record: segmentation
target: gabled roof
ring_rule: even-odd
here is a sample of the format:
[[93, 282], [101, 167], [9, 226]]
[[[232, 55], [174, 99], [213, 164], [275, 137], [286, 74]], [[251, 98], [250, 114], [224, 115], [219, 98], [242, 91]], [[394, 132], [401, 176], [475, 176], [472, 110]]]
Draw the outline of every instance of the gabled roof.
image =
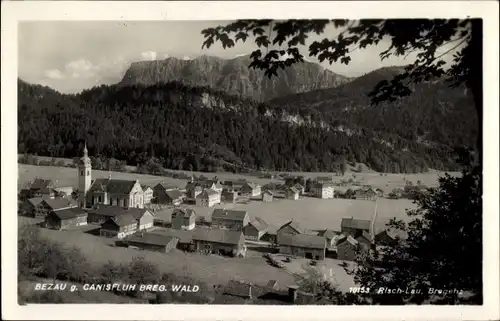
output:
[[33, 198], [27, 199], [27, 202], [31, 204], [31, 205], [35, 207], [39, 204], [44, 200], [47, 198], [39, 197], [35, 197]]
[[255, 219], [248, 224], [251, 225], [254, 227], [259, 231], [265, 231], [268, 229], [268, 225], [263, 219], [259, 217], [255, 217]]
[[370, 230], [371, 221], [367, 220], [363, 220], [351, 218], [342, 218], [341, 225], [341, 227], [351, 228], [358, 229], [366, 230]]
[[132, 215], [128, 213], [127, 213], [114, 217], [110, 218], [109, 217], [107, 221], [111, 221], [110, 220], [120, 227], [126, 226], [134, 224], [137, 224], [137, 222], [136, 218]]
[[267, 194], [271, 196], [272, 196], [276, 195], [270, 190], [266, 189], [261, 193], [263, 194]]
[[171, 236], [142, 232], [144, 233], [138, 233], [128, 237], [126, 241], [152, 245], [167, 245], [176, 239], [175, 237]]
[[37, 178], [30, 184], [29, 188], [33, 190], [42, 189], [46, 189], [53, 185], [53, 184], [52, 180], [47, 180], [39, 178]]
[[130, 207], [130, 208], [125, 209], [123, 213], [132, 215], [134, 218], [138, 220], [147, 212], [154, 216], [154, 214], [150, 211], [148, 209], [134, 208]]
[[61, 220], [73, 219], [74, 218], [83, 216], [87, 216], [87, 213], [83, 210], [79, 208], [75, 207], [77, 208], [73, 208], [56, 211], [52, 212], [53, 214]]
[[267, 284], [266, 283], [266, 287], [273, 289], [277, 289], [279, 284], [277, 280], [269, 280]]
[[289, 226], [297, 232], [301, 234], [306, 234], [306, 230], [301, 226], [300, 225], [297, 221], [293, 220], [292, 220], [287, 223], [283, 225], [279, 228], [277, 232], [278, 232], [284, 228], [288, 226]]
[[194, 210], [189, 208], [185, 209], [178, 208], [173, 211], [171, 216], [173, 217], [178, 215], [185, 218], [188, 218], [194, 215], [195, 217], [196, 215], [196, 214]]
[[218, 194], [215, 190], [211, 189], [205, 189], [202, 193], [198, 194], [199, 195], [195, 198], [209, 198], [211, 196], [218, 195]]
[[223, 244], [229, 244], [234, 245], [239, 244], [242, 239], [244, 239], [242, 232], [222, 229], [217, 229], [201, 228], [193, 231], [193, 237], [192, 235], [193, 240], [198, 240], [202, 241], [218, 243]]
[[299, 191], [293, 186], [287, 188], [287, 192], [291, 192], [295, 194], [299, 193]]
[[407, 237], [406, 232], [400, 230], [389, 228], [387, 228], [378, 233], [377, 232], [376, 238], [380, 237], [384, 233], [391, 238], [395, 240], [398, 238], [400, 239], [404, 239]]
[[88, 192], [104, 192], [116, 194], [130, 194], [137, 181], [133, 180], [127, 180], [111, 179], [108, 178], [104, 179], [96, 179], [93, 183]]
[[169, 236], [178, 238], [180, 243], [190, 243], [192, 242], [192, 238], [193, 230], [188, 231], [168, 228], [169, 229], [154, 230], [149, 233], [158, 235]]
[[142, 185], [141, 183], [141, 189], [142, 187], [143, 191], [146, 191], [148, 189], [152, 189], [152, 187], [147, 185]]
[[250, 182], [246, 182], [243, 186], [243, 187], [247, 186], [251, 188], [252, 189], [254, 189], [260, 187], [260, 185]]
[[182, 191], [181, 193], [180, 190], [175, 190], [175, 189], [173, 190], [168, 190], [164, 193], [172, 200], [176, 200], [183, 197]]
[[243, 221], [247, 215], [247, 211], [241, 210], [234, 210], [218, 209], [214, 209], [212, 213], [212, 221], [215, 219], [220, 219], [238, 221]]
[[179, 187], [174, 185], [170, 185], [162, 182], [163, 183], [159, 183], [153, 187], [155, 188], [153, 189], [160, 188], [166, 191], [168, 190], [172, 190], [179, 189]]
[[301, 189], [305, 188], [302, 184], [298, 183], [296, 183], [292, 186], [295, 187], [297, 189]]
[[322, 236], [328, 239], [328, 240], [332, 240], [335, 236], [339, 234], [339, 233], [331, 229], [327, 229], [321, 232], [321, 236]]
[[360, 238], [364, 238], [368, 241], [370, 242], [372, 241], [372, 237], [370, 233], [369, 233], [364, 230], [363, 230], [362, 234], [355, 239], [359, 241]]
[[73, 207], [77, 207], [77, 204], [73, 201], [67, 198], [63, 197], [59, 197], [53, 199], [49, 198], [43, 199], [43, 202], [48, 205], [48, 207], [54, 211], [56, 211], [62, 209]]
[[353, 237], [349, 235], [345, 238], [339, 241], [338, 244], [339, 245], [344, 244], [342, 243], [348, 242], [350, 245], [354, 246], [358, 245], [358, 241], [353, 238]]
[[278, 242], [281, 247], [281, 245], [288, 246], [305, 248], [324, 249], [326, 246], [326, 240], [324, 237], [315, 235], [295, 234], [296, 235], [288, 234], [283, 234], [278, 237]]

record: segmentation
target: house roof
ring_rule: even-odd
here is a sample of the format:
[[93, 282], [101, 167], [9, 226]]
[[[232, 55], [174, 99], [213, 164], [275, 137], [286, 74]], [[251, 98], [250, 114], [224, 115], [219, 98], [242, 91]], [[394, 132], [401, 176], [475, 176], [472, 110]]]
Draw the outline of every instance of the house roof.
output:
[[168, 190], [179, 189], [179, 187], [174, 185], [170, 185], [162, 182], [163, 183], [159, 183], [153, 188], [157, 188], [158, 187], [164, 189], [164, 190]]
[[255, 219], [249, 223], [251, 225], [257, 229], [259, 231], [265, 231], [268, 229], [268, 225], [263, 219], [259, 217], [255, 217]]
[[66, 208], [71, 207], [76, 207], [77, 205], [75, 202], [67, 198], [63, 197], [60, 197], [52, 199], [50, 198], [43, 199], [43, 202], [47, 204], [51, 209], [55, 211]]
[[278, 240], [279, 246], [283, 245], [288, 246], [305, 248], [324, 249], [326, 246], [326, 241], [324, 237], [315, 235], [297, 234], [294, 235], [290, 234], [284, 234], [279, 236]]
[[247, 182], [243, 185], [246, 186], [247, 186], [251, 188], [252, 189], [259, 188], [257, 187], [261, 186], [255, 183], [249, 182]]
[[339, 233], [331, 229], [326, 229], [320, 233], [321, 235], [321, 236], [325, 237], [330, 240], [332, 240], [335, 236], [339, 234]]
[[358, 245], [358, 241], [351, 236], [350, 235], [345, 238], [341, 239], [338, 243], [338, 245], [340, 245], [346, 242], [348, 242], [350, 244], [354, 246]]
[[121, 227], [130, 225], [138, 223], [135, 217], [131, 214], [127, 213], [121, 215], [112, 218], [108, 218], [108, 220], [112, 220], [115, 224]]
[[364, 238], [368, 241], [370, 242], [372, 241], [372, 237], [370, 233], [369, 233], [364, 230], [363, 230], [362, 234], [355, 239], [359, 241], [360, 238]]
[[151, 233], [141, 232], [143, 233], [139, 233], [129, 236], [126, 241], [132, 242], [151, 245], [167, 245], [177, 238], [173, 236], [163, 235]]
[[236, 210], [218, 209], [214, 209], [212, 213], [212, 221], [215, 219], [220, 219], [238, 221], [243, 221], [247, 215], [247, 211], [241, 210]]
[[289, 226], [299, 233], [302, 234], [306, 234], [306, 230], [301, 226], [300, 225], [297, 221], [293, 220], [292, 220], [287, 223], [283, 225], [279, 228], [277, 232], [278, 232], [284, 228], [288, 226]]
[[218, 194], [215, 190], [211, 189], [205, 189], [204, 191], [197, 196], [197, 198], [210, 198], [208, 197], [216, 195]]
[[192, 242], [192, 238], [193, 230], [189, 231], [177, 229], [165, 228], [167, 229], [155, 230], [149, 233], [159, 235], [175, 237], [178, 238], [180, 243], [190, 243]]
[[194, 210], [189, 208], [186, 209], [182, 208], [178, 208], [173, 211], [171, 216], [173, 217], [178, 215], [182, 217], [188, 218], [192, 216], [192, 215], [196, 216], [196, 214]]
[[407, 237], [407, 233], [403, 231], [395, 229], [389, 228], [387, 228], [378, 233], [376, 237], [380, 237], [382, 235], [380, 234], [386, 233], [390, 238], [395, 239], [397, 238], [404, 239]]
[[243, 237], [242, 232], [238, 231], [227, 230], [221, 229], [217, 229], [202, 228], [194, 230], [193, 237], [192, 235], [193, 240], [198, 240], [217, 243], [234, 245], [239, 244]]
[[87, 213], [83, 210], [79, 208], [75, 207], [77, 208], [73, 208], [56, 211], [52, 212], [53, 214], [61, 220], [73, 219], [74, 218], [83, 216], [87, 216]]
[[287, 189], [288, 192], [291, 192], [295, 194], [299, 193], [299, 191], [293, 186], [289, 187]]
[[267, 194], [271, 196], [274, 196], [274, 194], [271, 190], [265, 189], [263, 192], [263, 194]]
[[168, 190], [165, 192], [168, 197], [172, 200], [175, 200], [183, 197], [182, 191], [181, 193], [180, 190], [173, 189], [175, 190]]
[[303, 185], [299, 183], [296, 183], [292, 186], [295, 187], [297, 189], [302, 189], [305, 187]]
[[313, 185], [313, 187], [318, 188], [326, 188], [335, 186], [332, 184], [334, 183], [329, 182], [314, 182]]
[[266, 283], [266, 287], [272, 288], [273, 289], [277, 289], [279, 284], [277, 280], [269, 280], [267, 284]]
[[53, 184], [52, 180], [48, 180], [37, 178], [31, 183], [31, 184], [29, 188], [32, 189], [36, 190], [37, 189], [46, 189]]
[[370, 228], [371, 222], [368, 220], [363, 220], [351, 218], [342, 218], [341, 225], [341, 227], [353, 228], [356, 229], [369, 230]]
[[116, 194], [130, 194], [137, 181], [133, 180], [127, 180], [111, 179], [107, 178], [105, 179], [96, 179], [90, 188], [89, 192], [104, 192]]
[[150, 186], [141, 184], [141, 189], [142, 187], [143, 191], [146, 191], [148, 189], [152, 189], [152, 187]]
[[27, 198], [27, 202], [34, 206], [36, 206], [42, 202], [42, 201], [46, 199], [47, 198], [39, 197], [36, 197], [28, 199]]

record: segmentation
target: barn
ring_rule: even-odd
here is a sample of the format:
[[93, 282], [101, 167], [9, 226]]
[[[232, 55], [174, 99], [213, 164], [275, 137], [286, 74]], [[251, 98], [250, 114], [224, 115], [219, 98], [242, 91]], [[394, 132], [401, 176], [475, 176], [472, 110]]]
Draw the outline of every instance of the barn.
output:
[[285, 224], [280, 227], [277, 231], [277, 235], [278, 241], [279, 243], [279, 239], [282, 234], [293, 234], [291, 235], [298, 234], [307, 234], [307, 232], [297, 221], [291, 220]]
[[243, 233], [239, 231], [235, 231], [220, 229], [214, 229], [202, 228], [193, 231], [192, 237], [195, 250], [201, 252], [232, 256], [237, 256], [244, 253], [245, 249], [245, 241]]
[[212, 213], [212, 226], [230, 230], [243, 231], [243, 228], [248, 224], [249, 220], [249, 216], [247, 212], [248, 211], [240, 210], [213, 209], [215, 210]]
[[120, 239], [133, 234], [137, 231], [138, 224], [136, 218], [132, 215], [128, 213], [111, 218], [108, 218], [101, 226], [100, 235], [107, 237], [116, 237]]
[[172, 251], [171, 250], [176, 248], [179, 239], [172, 236], [162, 235], [151, 233], [145, 232], [141, 232], [130, 236], [126, 240], [129, 246], [133, 246], [137, 247], [141, 249], [160, 252], [165, 253]]
[[278, 239], [279, 253], [296, 257], [303, 257], [308, 259], [323, 260], [326, 254], [326, 241], [325, 237], [315, 235], [295, 234], [281, 234]]
[[268, 225], [263, 219], [259, 217], [255, 217], [255, 219], [249, 223], [243, 228], [243, 232], [245, 236], [245, 239], [257, 241], [259, 241], [263, 235], [267, 232], [268, 226]]
[[341, 225], [341, 232], [346, 234], [353, 235], [354, 239], [361, 235], [363, 231], [368, 232], [370, 232], [370, 228], [371, 222], [368, 220], [363, 220], [351, 218], [342, 218]]
[[171, 219], [171, 224], [172, 228], [176, 229], [191, 230], [195, 228], [196, 215], [194, 210], [190, 209], [176, 209], [172, 212]]
[[57, 211], [52, 211], [46, 216], [45, 221], [45, 225], [47, 228], [60, 230], [72, 228], [80, 226], [87, 225], [87, 213], [83, 210], [79, 208], [70, 208]]

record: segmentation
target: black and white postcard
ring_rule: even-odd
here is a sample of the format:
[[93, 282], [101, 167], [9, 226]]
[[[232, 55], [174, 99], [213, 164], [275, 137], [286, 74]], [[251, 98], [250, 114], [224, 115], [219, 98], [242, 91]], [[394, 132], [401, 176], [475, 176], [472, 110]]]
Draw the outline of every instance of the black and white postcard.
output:
[[302, 320], [418, 318], [454, 320], [499, 319], [498, 113], [498, 2], [492, 2], [123, 2], [2, 2], [2, 279], [3, 315], [8, 319], [71, 319]]

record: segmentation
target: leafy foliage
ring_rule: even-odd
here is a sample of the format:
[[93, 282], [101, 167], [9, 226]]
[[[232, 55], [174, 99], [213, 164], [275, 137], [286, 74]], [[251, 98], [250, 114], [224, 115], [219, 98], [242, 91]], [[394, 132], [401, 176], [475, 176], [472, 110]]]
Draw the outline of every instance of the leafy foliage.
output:
[[[427, 192], [419, 193], [415, 202], [419, 207], [407, 212], [413, 219], [408, 223], [394, 219], [387, 226], [407, 233], [408, 237], [404, 240], [399, 240], [395, 246], [376, 250], [358, 260], [358, 267], [351, 271], [355, 276], [355, 281], [375, 292], [380, 288], [385, 287], [391, 289], [398, 288], [420, 290], [420, 293], [409, 293], [386, 295], [366, 295], [367, 299], [383, 304], [401, 304], [405, 302], [421, 303], [426, 302], [442, 304], [456, 304], [461, 303], [482, 304], [482, 174], [479, 167], [472, 167], [468, 161], [460, 178], [447, 175], [439, 179], [439, 187], [427, 189]], [[449, 293], [436, 294], [434, 290], [448, 290]]]

